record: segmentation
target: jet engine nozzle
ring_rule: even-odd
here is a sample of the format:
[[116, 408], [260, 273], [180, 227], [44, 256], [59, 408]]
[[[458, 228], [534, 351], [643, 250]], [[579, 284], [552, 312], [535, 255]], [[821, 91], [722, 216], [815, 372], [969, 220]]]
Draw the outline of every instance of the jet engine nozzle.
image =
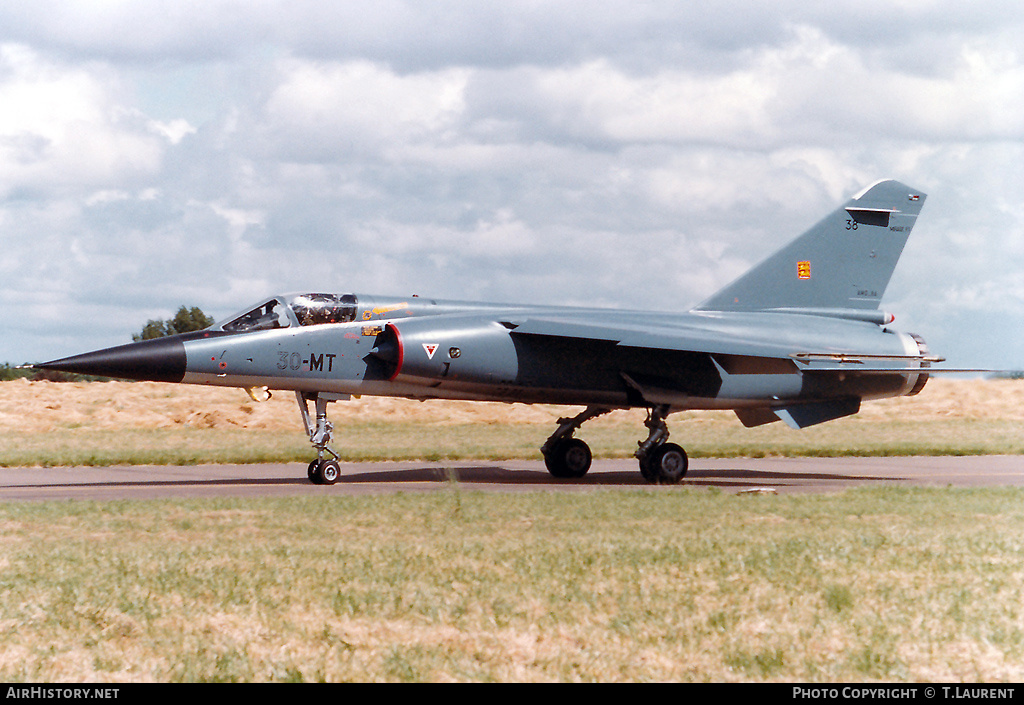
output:
[[[920, 393], [924, 388], [929, 378], [929, 374], [918, 374], [916, 380], [911, 389], [904, 396], [914, 396]], [[930, 353], [928, 346], [924, 339], [920, 336], [910, 332], [909, 335], [917, 345], [919, 354], [923, 357], [928, 357]], [[931, 362], [926, 360], [920, 363], [920, 367], [927, 368], [931, 366]]]

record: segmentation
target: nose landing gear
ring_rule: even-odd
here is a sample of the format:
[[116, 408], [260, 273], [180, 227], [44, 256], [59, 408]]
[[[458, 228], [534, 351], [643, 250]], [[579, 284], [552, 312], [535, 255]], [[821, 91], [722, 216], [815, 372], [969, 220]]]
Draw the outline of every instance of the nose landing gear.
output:
[[[308, 479], [315, 484], [333, 485], [340, 478], [341, 468], [338, 461], [340, 457], [328, 444], [332, 442], [334, 426], [327, 418], [327, 404], [333, 401], [350, 399], [349, 395], [319, 393], [307, 394], [297, 391], [296, 395], [304, 425], [311, 443], [317, 452], [317, 458], [310, 463], [307, 469]], [[315, 426], [311, 420], [308, 405], [308, 400], [313, 400], [315, 407]], [[325, 454], [330, 454], [331, 459], [326, 459]]]

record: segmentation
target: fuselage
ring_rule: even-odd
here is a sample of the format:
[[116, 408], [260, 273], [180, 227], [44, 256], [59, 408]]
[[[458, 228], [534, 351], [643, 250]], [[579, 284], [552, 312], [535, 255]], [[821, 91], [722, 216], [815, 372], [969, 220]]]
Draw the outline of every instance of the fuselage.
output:
[[884, 374], [818, 374], [813, 363], [799, 364], [793, 356], [806, 352], [898, 357], [919, 355], [916, 339], [873, 322], [794, 312], [661, 312], [516, 305], [359, 295], [300, 294], [275, 297], [184, 341], [185, 367], [180, 382], [198, 384], [344, 394], [626, 407], [668, 404], [674, 409], [720, 409], [779, 406], [791, 402], [843, 398], [872, 399], [918, 392], [924, 375], [916, 372]]

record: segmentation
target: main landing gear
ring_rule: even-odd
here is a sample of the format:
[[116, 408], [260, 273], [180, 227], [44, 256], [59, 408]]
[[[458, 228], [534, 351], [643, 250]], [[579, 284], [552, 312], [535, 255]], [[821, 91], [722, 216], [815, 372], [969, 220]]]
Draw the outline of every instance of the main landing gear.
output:
[[572, 418], [558, 418], [558, 429], [548, 438], [541, 448], [547, 469], [556, 478], [582, 478], [591, 467], [592, 455], [589, 447], [582, 439], [572, 438], [575, 431], [586, 421], [611, 411], [609, 408], [588, 406], [584, 411]]
[[661, 405], [649, 409], [645, 425], [649, 431], [649, 437], [640, 443], [634, 455], [638, 460], [642, 476], [650, 482], [660, 484], [676, 484], [684, 478], [688, 469], [688, 458], [682, 447], [674, 443], [667, 442], [669, 434], [664, 418], [669, 412], [668, 405]]
[[[340, 457], [328, 444], [333, 440], [333, 425], [327, 418], [327, 404], [333, 401], [348, 399], [348, 395], [318, 393], [308, 394], [296, 391], [296, 395], [305, 428], [312, 444], [317, 452], [317, 459], [310, 463], [307, 470], [309, 480], [315, 484], [333, 485], [340, 478], [341, 468], [338, 461]], [[309, 399], [315, 402], [315, 426], [311, 421], [308, 405]], [[332, 458], [326, 459], [325, 454], [330, 454]]]
[[[642, 476], [649, 482], [659, 484], [676, 484], [684, 478], [688, 469], [688, 458], [683, 448], [676, 444], [668, 442], [669, 433], [665, 420], [670, 410], [669, 405], [660, 405], [649, 409], [645, 425], [649, 431], [647, 439], [638, 443], [638, 449], [634, 455], [638, 460]], [[582, 478], [591, 467], [592, 455], [589, 446], [583, 441], [572, 436], [584, 422], [611, 411], [608, 407], [588, 407], [575, 417], [558, 419], [558, 428], [547, 440], [541, 448], [547, 469], [556, 478]]]

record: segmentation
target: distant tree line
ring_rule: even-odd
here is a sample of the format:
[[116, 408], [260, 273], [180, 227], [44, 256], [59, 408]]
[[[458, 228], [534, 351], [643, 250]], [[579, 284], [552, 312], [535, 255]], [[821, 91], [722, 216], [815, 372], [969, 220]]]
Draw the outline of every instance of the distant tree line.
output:
[[201, 330], [213, 325], [214, 319], [208, 316], [198, 307], [188, 308], [182, 305], [173, 318], [167, 320], [159, 319], [155, 320], [151, 319], [145, 325], [140, 333], [132, 336], [135, 342]]
[[0, 367], [0, 381], [7, 381], [27, 377], [32, 377], [36, 371], [29, 369], [18, 369], [9, 363], [4, 363], [2, 367]]
[[34, 381], [75, 382], [108, 381], [108, 378], [88, 375], [82, 375], [52, 370], [37, 370], [29, 368], [20, 369], [5, 362], [0, 368], [0, 382], [9, 381], [24, 378]]

